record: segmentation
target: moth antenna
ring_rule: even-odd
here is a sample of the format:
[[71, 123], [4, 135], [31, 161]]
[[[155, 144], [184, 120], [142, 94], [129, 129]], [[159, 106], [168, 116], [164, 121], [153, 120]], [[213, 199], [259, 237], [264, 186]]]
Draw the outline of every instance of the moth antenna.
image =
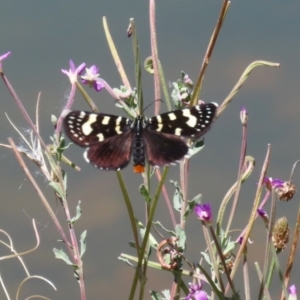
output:
[[158, 99], [154, 101], [148, 105], [144, 108], [141, 115], [143, 115], [146, 109], [147, 109], [156, 102], [158, 102], [159, 101], [163, 103], [163, 100], [162, 99]]

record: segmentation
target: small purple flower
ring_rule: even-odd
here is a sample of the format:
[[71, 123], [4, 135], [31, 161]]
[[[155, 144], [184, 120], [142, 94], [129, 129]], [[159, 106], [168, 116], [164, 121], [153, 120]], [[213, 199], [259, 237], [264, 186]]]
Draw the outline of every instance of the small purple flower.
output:
[[258, 208], [257, 211], [258, 215], [259, 215], [264, 218], [265, 216], [266, 218], [267, 214], [265, 210], [263, 209]]
[[244, 239], [244, 238], [241, 234], [241, 237], [240, 235], [237, 242], [241, 245]]
[[268, 178], [264, 178], [263, 183], [265, 184], [268, 189], [275, 188], [282, 188], [284, 183], [285, 182], [279, 179], [273, 179], [270, 177]]
[[298, 295], [297, 294], [296, 286], [294, 285], [293, 285], [289, 287], [289, 293], [294, 296]]
[[10, 57], [11, 52], [10, 51], [0, 56], [0, 71], [2, 71], [2, 61], [4, 61], [9, 55]]
[[240, 118], [243, 125], [246, 125], [248, 120], [248, 114], [246, 109], [243, 105], [241, 108], [240, 114]]
[[98, 68], [94, 65], [93, 64], [90, 68], [86, 68], [85, 70], [86, 72], [82, 77], [81, 75], [82, 83], [84, 84], [88, 84], [92, 87], [98, 92], [102, 90], [104, 87], [104, 85], [102, 81], [99, 77], [100, 75], [98, 72]]
[[206, 292], [202, 290], [202, 286], [201, 286], [197, 284], [190, 284], [189, 290], [190, 292], [185, 298], [185, 300], [208, 300], [208, 296]]
[[70, 60], [69, 63], [70, 68], [69, 71], [64, 69], [60, 70], [69, 77], [71, 83], [74, 84], [76, 81], [77, 83], [77, 76], [81, 74], [86, 65], [85, 63], [80, 64], [77, 68], [72, 60]]
[[206, 204], [196, 204], [194, 211], [199, 219], [206, 222], [211, 222], [212, 216], [212, 212], [211, 205], [208, 203], [204, 203]]
[[273, 184], [271, 185], [275, 188], [283, 188], [284, 186], [284, 181], [283, 181], [279, 179], [273, 179], [271, 184]]
[[258, 215], [262, 218], [266, 226], [267, 228], [269, 224], [269, 219], [268, 215], [264, 209], [260, 208], [258, 208], [257, 211]]
[[271, 177], [267, 178], [267, 177], [263, 179], [263, 183], [265, 184], [267, 189], [270, 191], [273, 189], [271, 188], [282, 188], [284, 183], [285, 182], [279, 179], [272, 179]]

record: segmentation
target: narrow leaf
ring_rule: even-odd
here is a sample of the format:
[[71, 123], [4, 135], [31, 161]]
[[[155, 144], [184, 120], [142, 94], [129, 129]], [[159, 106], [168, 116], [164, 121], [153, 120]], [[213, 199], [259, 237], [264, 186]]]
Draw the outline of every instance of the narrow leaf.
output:
[[180, 249], [184, 250], [186, 245], [186, 236], [185, 232], [179, 224], [175, 227], [177, 238], [178, 236], [178, 245], [180, 248]]
[[159, 226], [165, 231], [170, 234], [174, 237], [176, 237], [176, 233], [172, 230], [170, 230], [166, 228], [158, 221], [154, 222], [153, 221], [153, 225], [157, 225]]
[[86, 250], [86, 240], [87, 230], [85, 230], [85, 232], [84, 230], [80, 236], [80, 256], [81, 258], [84, 254]]
[[61, 249], [61, 250], [54, 248], [53, 251], [55, 255], [55, 258], [60, 259], [61, 259], [67, 263], [69, 265], [75, 266], [70, 260], [66, 253]]
[[80, 199], [76, 208], [76, 215], [71, 219], [70, 223], [73, 224], [81, 217], [82, 213], [81, 207], [80, 206], [81, 202]]

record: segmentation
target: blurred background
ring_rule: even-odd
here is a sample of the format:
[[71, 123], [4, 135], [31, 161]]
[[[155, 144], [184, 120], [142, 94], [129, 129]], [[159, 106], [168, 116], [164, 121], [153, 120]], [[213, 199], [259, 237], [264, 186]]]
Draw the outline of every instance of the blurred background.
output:
[[[255, 171], [242, 187], [241, 197], [233, 227], [240, 231], [249, 217], [260, 172], [268, 144], [272, 146], [271, 158], [268, 176], [288, 180], [293, 162], [300, 158], [299, 127], [300, 62], [299, 57], [300, 1], [290, 1], [288, 5], [282, 1], [232, 1], [204, 79], [201, 100], [222, 103], [246, 67], [255, 60], [264, 60], [281, 63], [280, 68], [262, 67], [256, 68], [207, 136], [205, 149], [191, 159], [189, 190], [189, 199], [202, 192], [204, 202], [211, 202], [216, 217], [220, 201], [237, 178], [242, 129], [239, 116], [241, 106], [245, 106], [249, 112], [248, 135], [248, 154], [256, 159]], [[7, 1], [2, 3], [0, 13], [0, 55], [10, 50], [12, 54], [4, 63], [5, 72], [33, 119], [38, 92], [42, 92], [40, 108], [41, 133], [46, 143], [50, 143], [53, 128], [50, 118], [52, 114], [58, 116], [65, 105], [70, 87], [69, 79], [61, 73], [61, 69], [69, 69], [69, 58], [77, 64], [84, 62], [88, 65], [96, 64], [100, 70], [101, 75], [112, 87], [120, 87], [121, 81], [107, 44], [102, 25], [102, 17], [106, 16], [111, 33], [132, 86], [135, 86], [132, 44], [126, 33], [130, 18], [135, 18], [142, 62], [150, 53], [149, 22], [149, 1], [117, 1], [113, 0], [87, 1], [68, 0], [64, 1], [21, 1], [17, 4]], [[83, 214], [75, 226], [78, 237], [82, 231], [87, 230], [87, 251], [84, 256], [84, 271], [88, 299], [127, 299], [134, 271], [116, 258], [122, 253], [136, 254], [127, 244], [133, 238], [129, 221], [115, 172], [100, 171], [87, 164], [82, 157], [82, 149], [73, 145], [65, 153], [82, 169], [79, 173], [68, 167], [63, 167], [68, 174], [68, 198], [73, 215], [77, 204], [81, 199]], [[54, 283], [58, 290], [54, 291], [44, 282], [32, 280], [24, 285], [21, 295], [22, 299], [34, 294], [43, 294], [52, 299], [80, 299], [78, 285], [73, 276], [73, 270], [62, 261], [54, 258], [53, 248], [65, 248], [59, 241], [60, 237], [35, 191], [18, 164], [12, 151], [0, 147], [0, 185], [1, 193], [0, 228], [9, 233], [18, 252], [27, 250], [36, 245], [31, 218], [36, 220], [42, 244], [36, 251], [23, 258], [31, 274], [44, 276]], [[221, 1], [156, 1], [156, 20], [159, 55], [167, 81], [177, 81], [183, 69], [195, 82], [221, 7]], [[21, 139], [5, 117], [5, 111], [17, 127], [26, 133], [29, 129], [15, 103], [2, 82], [0, 89], [0, 143], [7, 143], [7, 138], [12, 137], [17, 145], [23, 145]], [[254, 261], [262, 262], [266, 234], [263, 223], [259, 219], [252, 235], [254, 243], [248, 247], [253, 288], [252, 292], [253, 300], [257, 295], [257, 276], [254, 270]], [[187, 257], [192, 262], [198, 262], [205, 245], [200, 224], [194, 215], [187, 222]], [[25, 275], [17, 259], [1, 261], [0, 272], [10, 296], [14, 298], [18, 286]], [[144, 222], [144, 201], [137, 191], [142, 181], [141, 176], [134, 174], [131, 165], [123, 173], [138, 218]], [[48, 198], [61, 222], [65, 224], [65, 217], [60, 204], [56, 203], [52, 190], [39, 170], [26, 159], [27, 164]], [[169, 273], [149, 270], [146, 289], [160, 291], [171, 287], [172, 277]], [[99, 93], [89, 90], [90, 95], [102, 112], [120, 115], [120, 110], [114, 106], [114, 99], [105, 91]], [[297, 194], [293, 201], [286, 203], [278, 203], [277, 216], [287, 216], [293, 233], [298, 204]], [[144, 71], [142, 76], [145, 105], [154, 102], [153, 78]], [[162, 197], [155, 218], [171, 229], [171, 221]], [[169, 180], [178, 180], [179, 166], [171, 168], [166, 184], [171, 198], [174, 192]], [[74, 109], [89, 109], [78, 92]], [[292, 271], [293, 284], [299, 277], [299, 260]], [[271, 288], [273, 297], [278, 298], [279, 287], [275, 281]], [[300, 172], [296, 170], [294, 184], [299, 185]], [[0, 246], [1, 256], [9, 254], [7, 248]], [[280, 256], [283, 267], [286, 263], [286, 251]], [[153, 115], [153, 106], [145, 111], [148, 116]], [[236, 287], [243, 293], [242, 280]], [[0, 288], [0, 299], [6, 299]], [[166, 111], [166, 106], [162, 104], [162, 111]], [[153, 178], [153, 190], [157, 183]], [[0, 239], [6, 240], [3, 234]]]

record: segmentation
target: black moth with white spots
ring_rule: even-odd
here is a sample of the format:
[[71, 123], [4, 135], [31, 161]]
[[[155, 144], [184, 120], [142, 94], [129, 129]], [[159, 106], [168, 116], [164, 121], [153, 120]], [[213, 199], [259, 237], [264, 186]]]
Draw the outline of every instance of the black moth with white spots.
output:
[[80, 146], [87, 148], [84, 154], [86, 161], [101, 169], [108, 170], [119, 170], [127, 166], [132, 157], [135, 172], [140, 173], [144, 171], [145, 159], [153, 166], [161, 166], [170, 164], [180, 160], [188, 154], [189, 147], [181, 137], [197, 139], [204, 135], [207, 132], [215, 117], [218, 105], [214, 103], [195, 105], [194, 107], [181, 109], [165, 113], [149, 118], [140, 115], [133, 120], [119, 116], [97, 113], [81, 111], [66, 111], [64, 118], [64, 128], [67, 135], [71, 141]]

